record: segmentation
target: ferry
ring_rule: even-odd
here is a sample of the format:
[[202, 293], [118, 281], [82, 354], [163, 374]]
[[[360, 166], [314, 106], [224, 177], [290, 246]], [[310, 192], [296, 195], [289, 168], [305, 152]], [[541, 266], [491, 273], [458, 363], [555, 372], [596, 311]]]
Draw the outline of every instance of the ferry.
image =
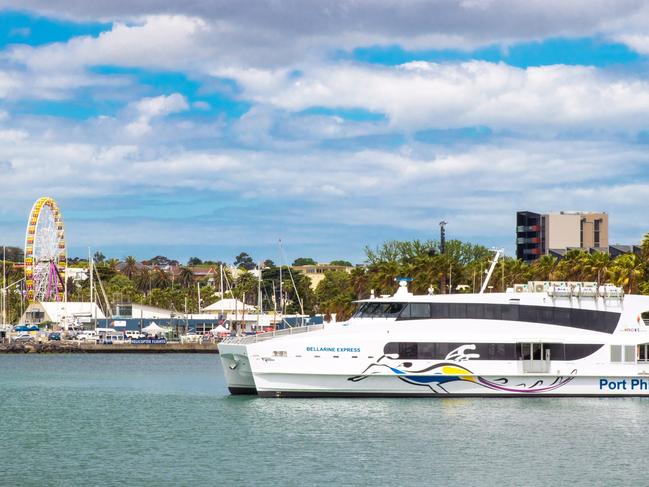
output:
[[489, 396], [649, 396], [649, 296], [625, 295], [621, 288], [593, 283], [533, 283], [518, 285], [504, 293], [479, 293], [417, 296], [409, 292], [407, 281], [401, 280], [396, 294], [361, 300], [354, 316], [346, 322], [294, 328], [244, 337], [230, 337], [220, 344], [220, 357], [230, 394], [256, 394], [263, 397], [380, 396], [410, 397]]

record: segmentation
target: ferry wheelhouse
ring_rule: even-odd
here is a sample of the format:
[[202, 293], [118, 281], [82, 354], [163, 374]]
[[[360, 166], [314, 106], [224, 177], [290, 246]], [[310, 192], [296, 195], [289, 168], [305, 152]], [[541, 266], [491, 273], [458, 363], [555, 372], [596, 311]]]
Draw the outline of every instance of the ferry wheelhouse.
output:
[[231, 394], [256, 394], [267, 397], [352, 396], [575, 396], [649, 395], [649, 296], [625, 295], [621, 289], [610, 285], [597, 287], [594, 283], [544, 283], [540, 290], [517, 287], [505, 293], [439, 295], [415, 296], [408, 291], [406, 282], [402, 280], [395, 294], [360, 301], [356, 314], [346, 322], [296, 328], [246, 337], [230, 337], [220, 345], [220, 354], [227, 383]]

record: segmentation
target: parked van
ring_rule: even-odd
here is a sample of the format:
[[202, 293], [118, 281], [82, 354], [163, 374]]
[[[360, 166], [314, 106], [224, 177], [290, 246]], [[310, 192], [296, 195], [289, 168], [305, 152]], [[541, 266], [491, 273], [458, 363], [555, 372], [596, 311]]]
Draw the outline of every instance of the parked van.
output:
[[99, 338], [98, 343], [103, 344], [119, 344], [130, 343], [130, 338], [121, 333], [117, 333], [113, 334], [105, 334], [107, 335], [102, 334], [100, 340]]
[[125, 333], [128, 338], [133, 339], [145, 338], [147, 336], [146, 335], [136, 330], [127, 330]]
[[93, 330], [84, 330], [76, 334], [75, 339], [75, 340], [84, 341], [96, 341], [98, 337], [97, 333]]

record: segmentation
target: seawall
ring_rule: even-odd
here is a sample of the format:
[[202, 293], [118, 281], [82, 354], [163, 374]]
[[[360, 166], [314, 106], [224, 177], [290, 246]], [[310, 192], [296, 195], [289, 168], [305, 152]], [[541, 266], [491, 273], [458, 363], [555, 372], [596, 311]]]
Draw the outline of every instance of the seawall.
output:
[[205, 344], [183, 343], [151, 344], [134, 345], [130, 344], [113, 344], [109, 345], [90, 343], [67, 342], [21, 343], [11, 342], [11, 343], [0, 343], [0, 353], [214, 353], [218, 353], [218, 344], [214, 343]]

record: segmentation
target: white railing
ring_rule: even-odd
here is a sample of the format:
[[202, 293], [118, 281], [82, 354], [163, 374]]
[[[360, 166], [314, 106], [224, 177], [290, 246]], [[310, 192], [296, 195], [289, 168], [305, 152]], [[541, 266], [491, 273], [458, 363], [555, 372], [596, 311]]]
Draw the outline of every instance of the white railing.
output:
[[291, 327], [281, 330], [280, 330], [252, 335], [228, 337], [224, 339], [221, 343], [228, 344], [245, 344], [268, 340], [277, 337], [302, 333], [310, 332], [323, 329], [325, 324], [320, 324], [318, 325], [312, 325], [296, 327]]

